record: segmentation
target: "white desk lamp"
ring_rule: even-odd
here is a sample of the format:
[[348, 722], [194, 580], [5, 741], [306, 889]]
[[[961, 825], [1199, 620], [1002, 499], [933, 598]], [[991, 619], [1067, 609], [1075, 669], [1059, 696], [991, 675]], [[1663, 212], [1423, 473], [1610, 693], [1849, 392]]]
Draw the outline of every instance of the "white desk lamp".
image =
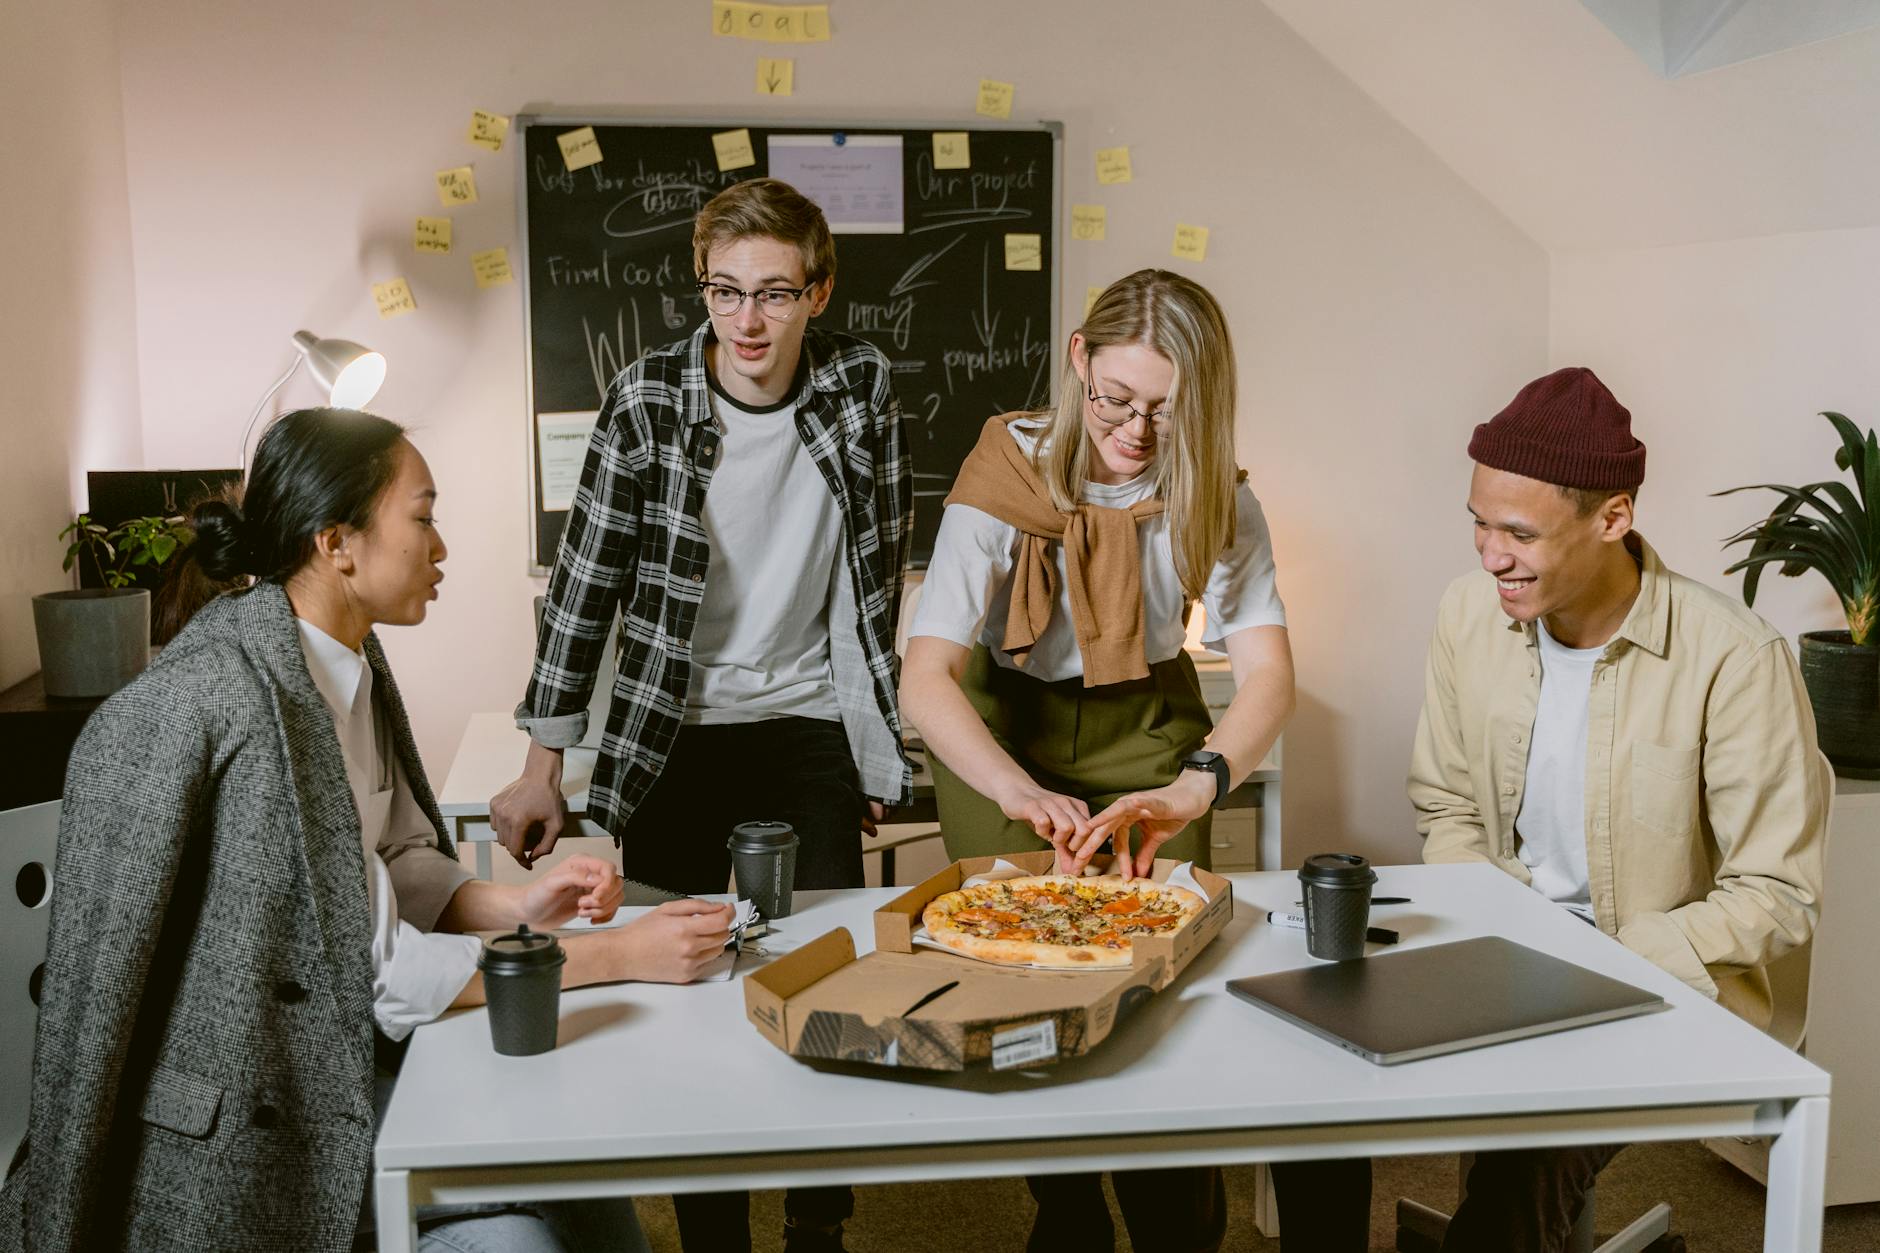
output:
[[242, 467], [246, 469], [249, 440], [257, 421], [271, 399], [286, 384], [303, 361], [307, 362], [315, 380], [328, 394], [328, 405], [343, 408], [361, 408], [374, 397], [385, 379], [387, 363], [381, 354], [351, 341], [340, 339], [321, 339], [305, 329], [293, 334], [292, 341], [297, 351], [292, 364], [266, 391], [252, 413], [242, 439]]

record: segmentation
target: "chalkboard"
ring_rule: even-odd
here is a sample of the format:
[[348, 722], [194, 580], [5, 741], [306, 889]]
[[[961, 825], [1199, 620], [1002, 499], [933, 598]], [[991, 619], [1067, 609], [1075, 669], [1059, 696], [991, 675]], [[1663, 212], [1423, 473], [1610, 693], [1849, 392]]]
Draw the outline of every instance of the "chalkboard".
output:
[[[618, 121], [525, 116], [518, 118], [528, 370], [532, 571], [541, 575], [552, 564], [567, 515], [570, 474], [586, 444], [586, 429], [613, 377], [642, 354], [684, 338], [705, 318], [691, 259], [692, 218], [710, 196], [742, 179], [777, 173], [809, 183], [804, 153], [886, 160], [898, 141], [901, 176], [899, 216], [834, 192], [813, 194], [835, 223], [838, 264], [833, 300], [814, 325], [867, 339], [889, 356], [916, 471], [915, 564], [925, 565], [937, 530], [942, 499], [988, 415], [1047, 403], [1061, 361], [1056, 309], [1061, 130], [1056, 124], [978, 128], [967, 132], [968, 168], [935, 168], [934, 134], [955, 128], [804, 123], [779, 128], [733, 122]], [[591, 124], [603, 160], [570, 171], [558, 137]], [[748, 128], [753, 165], [721, 172], [713, 137]], [[1008, 269], [1008, 235], [1039, 237], [1034, 255], [1020, 238], [1013, 261], [1038, 268]]]

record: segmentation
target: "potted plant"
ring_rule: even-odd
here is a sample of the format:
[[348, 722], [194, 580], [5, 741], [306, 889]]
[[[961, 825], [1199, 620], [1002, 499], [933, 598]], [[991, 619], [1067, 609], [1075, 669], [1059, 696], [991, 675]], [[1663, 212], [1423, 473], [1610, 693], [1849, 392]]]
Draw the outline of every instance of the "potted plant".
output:
[[1880, 779], [1880, 443], [1872, 429], [1864, 434], [1842, 413], [1825, 412], [1843, 442], [1834, 455], [1837, 467], [1848, 472], [1854, 484], [1833, 480], [1798, 486], [1762, 484], [1736, 488], [1717, 495], [1746, 490], [1773, 490], [1782, 498], [1770, 514], [1727, 540], [1725, 546], [1748, 543], [1750, 551], [1724, 573], [1744, 572], [1743, 598], [1752, 607], [1763, 567], [1776, 563], [1781, 574], [1793, 577], [1807, 570], [1817, 570], [1829, 581], [1844, 611], [1849, 630], [1805, 632], [1800, 638], [1800, 664], [1814, 711], [1820, 744], [1838, 773], [1851, 778]]
[[181, 516], [133, 518], [112, 529], [81, 513], [58, 536], [69, 542], [62, 568], [80, 575], [88, 564], [105, 586], [35, 595], [33, 605], [45, 693], [54, 698], [95, 698], [111, 694], [144, 668], [150, 653], [150, 590], [135, 585], [141, 578], [154, 580], [164, 563], [194, 538]]

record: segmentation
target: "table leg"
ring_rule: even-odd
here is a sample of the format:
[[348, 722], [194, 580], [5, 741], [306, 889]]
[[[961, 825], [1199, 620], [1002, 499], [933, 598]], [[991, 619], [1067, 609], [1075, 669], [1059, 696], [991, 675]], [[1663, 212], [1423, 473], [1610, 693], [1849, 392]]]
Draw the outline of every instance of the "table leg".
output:
[[376, 1234], [378, 1253], [415, 1253], [418, 1239], [414, 1208], [411, 1203], [408, 1170], [380, 1170], [375, 1175]]
[[1770, 1150], [1766, 1199], [1764, 1250], [1768, 1253], [1819, 1253], [1822, 1238], [1826, 1172], [1829, 1101], [1826, 1097], [1809, 1097], [1790, 1102]]

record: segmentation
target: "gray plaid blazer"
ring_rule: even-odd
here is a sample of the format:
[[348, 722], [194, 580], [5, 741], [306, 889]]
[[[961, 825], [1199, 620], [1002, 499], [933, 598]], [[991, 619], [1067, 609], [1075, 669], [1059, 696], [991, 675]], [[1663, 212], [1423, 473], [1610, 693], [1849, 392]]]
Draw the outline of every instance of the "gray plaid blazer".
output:
[[[331, 716], [306, 669], [294, 616], [282, 588], [267, 584], [213, 602], [136, 678], [91, 717], [72, 753], [62, 814], [26, 1149], [0, 1195], [0, 1249], [339, 1253], [350, 1248], [369, 1176], [375, 1133], [370, 929], [359, 823]], [[437, 830], [439, 849], [453, 857], [400, 700], [375, 637], [364, 645], [412, 790]]]

